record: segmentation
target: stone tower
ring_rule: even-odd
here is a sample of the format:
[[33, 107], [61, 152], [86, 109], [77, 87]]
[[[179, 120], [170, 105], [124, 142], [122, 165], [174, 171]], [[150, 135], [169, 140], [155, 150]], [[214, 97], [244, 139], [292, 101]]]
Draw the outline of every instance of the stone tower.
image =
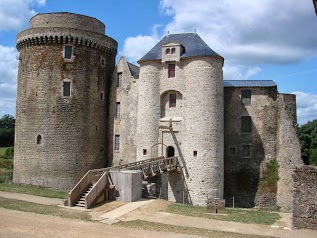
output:
[[168, 185], [168, 199], [181, 202], [185, 200], [195, 205], [206, 205], [207, 196], [223, 198], [223, 135], [224, 131], [223, 112], [223, 58], [212, 50], [196, 33], [168, 34], [142, 58], [138, 61], [140, 65], [137, 137], [137, 160], [158, 156], [177, 156], [181, 164], [181, 172], [170, 172], [167, 177]]
[[110, 77], [114, 69], [117, 46], [117, 42], [111, 38], [105, 35], [105, 24], [94, 18], [65, 12], [65, 13], [38, 14], [30, 20], [30, 28], [18, 34], [17, 39], [17, 48], [20, 52], [19, 61], [18, 86], [16, 116], [16, 131], [14, 171], [14, 182], [37, 185], [65, 190], [71, 189], [89, 169], [104, 167], [106, 155], [107, 116], [108, 92]]

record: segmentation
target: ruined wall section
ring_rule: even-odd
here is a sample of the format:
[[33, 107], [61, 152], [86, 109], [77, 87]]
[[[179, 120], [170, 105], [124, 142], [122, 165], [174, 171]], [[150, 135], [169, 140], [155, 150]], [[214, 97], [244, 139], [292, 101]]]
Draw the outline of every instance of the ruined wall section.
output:
[[[64, 26], [68, 26], [66, 20], [74, 16], [80, 20], [82, 16], [73, 14], [63, 13], [61, 14], [41, 14], [32, 18], [31, 22], [32, 28], [20, 33], [17, 38], [17, 47], [20, 53], [19, 61], [18, 85], [16, 119], [16, 131], [14, 173], [14, 182], [49, 187], [64, 190], [70, 190], [88, 170], [105, 166], [106, 150], [107, 100], [108, 96], [107, 89], [111, 74], [114, 68], [117, 43], [112, 39], [100, 33], [102, 29], [95, 32], [72, 28], [54, 27], [54, 22], [58, 21], [65, 22]], [[96, 25], [103, 26], [101, 22], [93, 18], [82, 17], [92, 31]], [[65, 44], [73, 47], [71, 59], [65, 59], [63, 53]], [[63, 96], [63, 82], [70, 82], [70, 96]], [[51, 27], [40, 27], [45, 19]]]
[[294, 195], [293, 206], [293, 227], [300, 229], [310, 229], [317, 230], [317, 202], [316, 198], [317, 194], [317, 167], [309, 166], [303, 166], [294, 170], [293, 176], [294, 183], [293, 197]]
[[[136, 78], [132, 76], [129, 68], [127, 62], [124, 57], [121, 57], [112, 76], [111, 92], [110, 97], [109, 126], [109, 131], [108, 158], [113, 158], [112, 163], [108, 165], [113, 166], [126, 163], [136, 162], [136, 153], [137, 143], [136, 138], [138, 103], [138, 77]], [[120, 135], [120, 145], [119, 150], [115, 150], [114, 146], [115, 139], [115, 135]]]
[[297, 167], [304, 165], [301, 158], [301, 152], [299, 140], [296, 131], [296, 96], [291, 94], [279, 94], [278, 101], [278, 119], [277, 142], [277, 157], [279, 164], [279, 175], [277, 195], [277, 204], [281, 209], [283, 211], [288, 212], [292, 211], [293, 201], [293, 193], [292, 189], [293, 179], [293, 170]]
[[[257, 205], [256, 199], [264, 194], [271, 193], [271, 191], [261, 191], [259, 188], [262, 173], [269, 161], [276, 158], [276, 145], [277, 141], [276, 137], [277, 125], [277, 110], [276, 105], [277, 91], [277, 87], [252, 87], [248, 88], [240, 87], [225, 87], [224, 91], [225, 119], [224, 117], [225, 129], [225, 144], [224, 148], [225, 162], [225, 196], [228, 206], [234, 196], [236, 206], [245, 207], [253, 207]], [[241, 117], [251, 117], [251, 132], [242, 132], [242, 121]], [[241, 99], [241, 94], [242, 90], [251, 90], [251, 101], [244, 103]]]

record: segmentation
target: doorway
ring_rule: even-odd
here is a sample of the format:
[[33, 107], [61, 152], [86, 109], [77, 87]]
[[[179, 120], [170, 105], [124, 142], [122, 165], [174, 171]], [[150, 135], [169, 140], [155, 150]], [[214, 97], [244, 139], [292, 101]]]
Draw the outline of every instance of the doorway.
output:
[[173, 146], [168, 146], [166, 150], [166, 153], [167, 157], [174, 157], [175, 155], [175, 150]]

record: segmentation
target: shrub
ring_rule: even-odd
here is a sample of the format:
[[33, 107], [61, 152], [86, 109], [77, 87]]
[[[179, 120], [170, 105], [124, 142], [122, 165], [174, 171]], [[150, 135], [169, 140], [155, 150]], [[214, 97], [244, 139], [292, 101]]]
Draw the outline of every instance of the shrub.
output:
[[8, 147], [5, 152], [4, 158], [7, 159], [13, 159], [14, 153], [14, 147]]

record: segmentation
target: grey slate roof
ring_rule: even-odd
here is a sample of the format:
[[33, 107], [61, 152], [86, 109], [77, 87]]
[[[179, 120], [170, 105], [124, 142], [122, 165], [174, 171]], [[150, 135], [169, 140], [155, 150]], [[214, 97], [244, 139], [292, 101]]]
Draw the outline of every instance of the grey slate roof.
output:
[[211, 49], [200, 37], [197, 33], [183, 33], [179, 34], [168, 34], [150, 50], [147, 54], [142, 57], [139, 61], [148, 60], [157, 60], [162, 59], [162, 45], [164, 45], [170, 43], [177, 43], [181, 44], [184, 48], [184, 51], [180, 58], [183, 58], [197, 56], [202, 56], [219, 55]]
[[140, 67], [137, 66], [128, 62], [127, 63], [127, 64], [129, 68], [130, 72], [132, 76], [137, 76], [139, 75]]
[[224, 87], [273, 87], [278, 85], [274, 82], [275, 81], [270, 80], [224, 80]]

